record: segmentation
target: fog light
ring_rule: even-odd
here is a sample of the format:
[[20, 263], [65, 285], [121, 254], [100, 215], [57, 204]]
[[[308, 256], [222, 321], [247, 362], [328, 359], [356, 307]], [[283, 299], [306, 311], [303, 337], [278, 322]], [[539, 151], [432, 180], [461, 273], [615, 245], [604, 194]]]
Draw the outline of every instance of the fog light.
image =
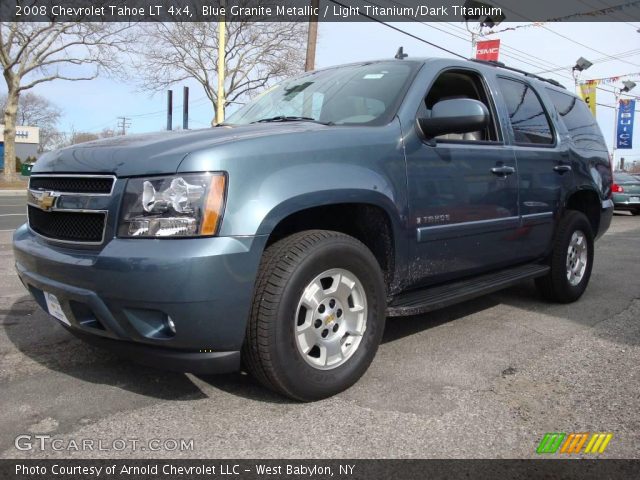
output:
[[175, 334], [176, 332], [175, 324], [174, 323], [170, 316], [167, 316], [167, 321], [166, 319], [167, 326], [172, 333]]

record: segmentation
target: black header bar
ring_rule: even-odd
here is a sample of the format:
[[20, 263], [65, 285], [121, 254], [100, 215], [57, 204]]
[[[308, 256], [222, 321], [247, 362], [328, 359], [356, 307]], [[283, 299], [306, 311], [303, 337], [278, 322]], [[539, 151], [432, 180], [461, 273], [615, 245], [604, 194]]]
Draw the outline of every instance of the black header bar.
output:
[[223, 15], [227, 21], [306, 22], [315, 14], [320, 22], [346, 22], [371, 21], [371, 17], [384, 22], [459, 22], [484, 23], [489, 26], [501, 22], [553, 22], [557, 21], [604, 22], [640, 21], [640, 0], [611, 0], [611, 5], [577, 0], [510, 0], [482, 1], [456, 0], [321, 0], [318, 8], [314, 9], [308, 0], [1, 0], [0, 5], [0, 20], [26, 22], [72, 21], [99, 22], [147, 22], [151, 21], [174, 22], [218, 21]]

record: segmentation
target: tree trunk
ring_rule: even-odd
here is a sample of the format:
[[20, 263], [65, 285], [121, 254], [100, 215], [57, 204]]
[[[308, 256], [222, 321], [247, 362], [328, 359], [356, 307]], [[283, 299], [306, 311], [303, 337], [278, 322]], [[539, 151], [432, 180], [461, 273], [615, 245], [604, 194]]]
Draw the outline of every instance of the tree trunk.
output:
[[16, 171], [16, 151], [15, 147], [16, 129], [16, 123], [19, 95], [19, 90], [9, 89], [6, 106], [4, 113], [4, 179], [9, 182], [13, 181], [17, 178]]

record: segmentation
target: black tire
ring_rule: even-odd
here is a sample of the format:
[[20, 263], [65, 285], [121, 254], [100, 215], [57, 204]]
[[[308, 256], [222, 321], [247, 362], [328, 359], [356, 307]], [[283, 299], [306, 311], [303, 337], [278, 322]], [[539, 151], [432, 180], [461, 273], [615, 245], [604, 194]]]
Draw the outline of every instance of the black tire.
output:
[[[583, 213], [576, 211], [568, 210], [561, 220], [556, 232], [554, 239], [553, 249], [547, 261], [551, 269], [546, 276], [538, 278], [535, 282], [539, 291], [545, 299], [560, 303], [570, 303], [579, 299], [584, 292], [588, 284], [592, 270], [594, 254], [594, 242], [591, 224]], [[568, 278], [567, 263], [569, 246], [574, 232], [582, 232], [585, 236], [587, 248], [587, 264], [581, 279], [576, 285], [572, 285]]]
[[[243, 351], [243, 362], [249, 372], [265, 386], [283, 395], [299, 401], [314, 401], [334, 395], [350, 387], [363, 375], [373, 360], [384, 331], [386, 302], [383, 274], [374, 256], [364, 244], [354, 238], [338, 232], [319, 230], [310, 230], [291, 235], [269, 246], [264, 253], [259, 270]], [[305, 289], [314, 278], [327, 270], [334, 268], [346, 269], [354, 274], [362, 286], [366, 297], [366, 328], [355, 351], [343, 364], [328, 370], [319, 370], [308, 364], [297, 347], [294, 333], [298, 304]]]
[[635, 216], [640, 215], [640, 209], [634, 209], [636, 210], [631, 210], [631, 214]]

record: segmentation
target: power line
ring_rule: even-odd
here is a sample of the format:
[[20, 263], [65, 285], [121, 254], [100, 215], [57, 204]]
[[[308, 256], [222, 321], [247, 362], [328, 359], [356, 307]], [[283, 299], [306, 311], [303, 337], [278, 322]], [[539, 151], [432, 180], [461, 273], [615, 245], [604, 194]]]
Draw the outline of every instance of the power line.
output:
[[[617, 108], [614, 106], [609, 105], [596, 102], [596, 105], [601, 106], [606, 108], [615, 109]], [[640, 113], [640, 110], [636, 109], [633, 111], [636, 113]]]
[[[502, 56], [512, 59], [530, 67], [540, 68], [540, 65], [516, 56], [515, 52], [524, 55], [528, 58], [533, 58], [557, 68], [552, 69], [554, 72], [558, 70], [568, 69], [572, 67], [561, 67], [558, 65], [531, 54], [505, 44], [501, 42], [501, 48], [503, 49]], [[461, 27], [451, 24], [445, 24], [448, 26], [459, 30], [466, 35], [463, 37], [450, 31], [444, 30], [426, 22], [418, 21], [423, 25], [462, 40], [469, 41], [466, 37], [467, 31]], [[574, 81], [573, 77], [567, 74], [555, 73], [553, 74], [567, 79], [572, 82]], [[390, 3], [399, 6], [406, 6], [406, 5], [395, 0], [386, 0]], [[614, 92], [599, 86], [598, 89], [612, 93]], [[379, 7], [381, 6], [369, 0], [368, 3]], [[401, 15], [405, 18], [415, 20], [414, 18], [406, 15]], [[505, 48], [509, 52], [504, 52]], [[609, 55], [605, 58], [611, 57]]]
[[[372, 16], [359, 12], [358, 13], [359, 15], [374, 21], [383, 25], [387, 27], [402, 33], [419, 41], [446, 52], [459, 58], [466, 59], [466, 57], [436, 44], [419, 37], [399, 28], [389, 24]], [[335, 0], [330, 0], [330, 2], [338, 5], [344, 8], [348, 8], [349, 7]]]
[[[360, 13], [360, 15], [382, 24], [422, 42], [426, 43], [449, 53], [459, 58], [467, 59], [466, 57], [431, 42], [425, 40], [420, 37], [388, 24], [374, 17]], [[505, 52], [502, 52], [504, 56], [511, 58], [527, 65], [539, 68], [541, 65], [527, 61]], [[425, 22], [420, 22], [419, 23], [447, 34], [459, 39], [467, 41], [466, 38], [436, 27]], [[538, 58], [526, 52], [508, 46], [506, 47], [519, 52], [529, 57]], [[555, 75], [574, 81], [573, 77], [567, 74], [558, 73], [554, 73]], [[610, 93], [615, 93], [615, 90], [607, 89], [601, 86], [596, 86], [597, 89]], [[604, 52], [598, 52], [606, 55], [605, 59], [609, 58], [613, 60], [619, 60], [619, 59]], [[399, 1], [387, 0], [392, 4], [399, 6], [404, 5]], [[343, 7], [346, 7], [339, 2], [334, 0], [329, 1]], [[539, 59], [550, 65], [558, 66], [557, 65], [542, 59]], [[369, 0], [368, 3], [379, 7], [381, 6]], [[565, 36], [549, 30], [551, 32], [571, 40]], [[627, 95], [633, 98], [640, 98], [633, 95]], [[403, 14], [402, 17], [414, 19]], [[569, 67], [558, 67], [558, 69], [571, 68]], [[455, 27], [463, 30], [461, 27]]]
[[[640, 49], [635, 49], [623, 52], [622, 52], [605, 57], [597, 58], [592, 60], [593, 63], [603, 63], [611, 61], [620, 61], [624, 58], [631, 56], [635, 56], [640, 54]], [[558, 68], [546, 70], [535, 72], [536, 74], [549, 73], [572, 68], [572, 64], [567, 66], [558, 66]]]
[[[539, 72], [536, 74], [545, 73], [552, 73], [557, 76], [565, 78], [573, 82], [574, 78], [568, 74], [558, 73], [558, 71], [571, 68], [572, 66], [562, 67], [542, 59], [531, 54], [507, 45], [501, 42], [501, 48], [505, 47], [510, 50], [518, 52], [531, 58], [536, 58], [544, 62], [557, 67], [556, 69]], [[515, 60], [526, 65], [538, 68], [541, 66], [539, 65], [515, 56], [509, 53], [503, 51], [501, 55]], [[466, 40], [467, 39], [453, 33], [442, 30], [424, 22], [419, 22], [428, 27], [436, 29], [460, 39]], [[607, 54], [606, 57], [594, 60], [594, 62], [602, 63], [604, 61], [619, 60], [621, 59]], [[635, 55], [640, 53], [640, 49], [620, 53], [619, 55], [628, 54], [627, 56]], [[596, 88], [609, 93], [614, 93], [616, 92], [598, 85]], [[464, 29], [450, 25], [452, 27], [458, 28], [466, 33]], [[392, 0], [388, 0], [392, 3], [399, 3]], [[633, 95], [629, 95], [633, 98], [640, 98]]]
[[[598, 53], [605, 56], [609, 58], [616, 58], [606, 53], [584, 44], [564, 35], [554, 31], [544, 25], [540, 25], [540, 27], [558, 36], [578, 45]], [[497, 6], [501, 8], [505, 11], [508, 11], [512, 13], [517, 14], [518, 13], [508, 8], [501, 5], [494, 0], [493, 3]], [[636, 64], [632, 62], [626, 62], [632, 65], [640, 67], [640, 64]]]

